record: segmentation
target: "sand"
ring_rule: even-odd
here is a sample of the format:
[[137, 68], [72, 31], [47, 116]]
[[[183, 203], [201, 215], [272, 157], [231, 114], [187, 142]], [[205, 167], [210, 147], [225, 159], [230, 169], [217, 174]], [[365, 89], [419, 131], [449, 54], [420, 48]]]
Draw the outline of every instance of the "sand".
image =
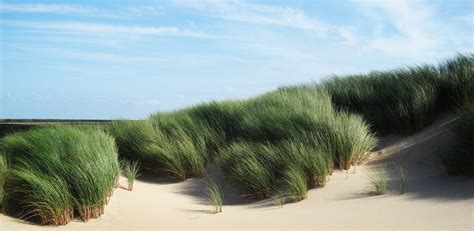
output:
[[[205, 185], [202, 179], [197, 178], [178, 183], [161, 180], [140, 179], [136, 181], [132, 192], [120, 188], [116, 189], [110, 203], [106, 208], [105, 214], [99, 219], [84, 223], [76, 220], [65, 226], [57, 227], [47, 227], [34, 225], [0, 214], [0, 230], [138, 230], [207, 229], [230, 230], [253, 229], [286, 230], [290, 229], [309, 230], [397, 230], [402, 229], [423, 230], [474, 230], [474, 179], [447, 176], [436, 160], [436, 153], [444, 149], [449, 141], [450, 136], [448, 128], [452, 123], [453, 117], [446, 117], [416, 134], [409, 136], [393, 136], [383, 137], [376, 152], [378, 154], [367, 163], [347, 172], [334, 172], [325, 188], [311, 189], [306, 200], [296, 203], [285, 204], [282, 208], [276, 205], [270, 200], [256, 202], [243, 200], [234, 188], [224, 182], [218, 168], [210, 166], [209, 174], [220, 184], [224, 191], [224, 204], [222, 213], [212, 215], [211, 208], [206, 202], [203, 192]], [[373, 195], [370, 183], [371, 177], [384, 166], [387, 167], [389, 179], [387, 195]], [[395, 164], [400, 164], [408, 170], [408, 192], [399, 196], [399, 176]], [[126, 180], [121, 178], [121, 185], [126, 186]]]

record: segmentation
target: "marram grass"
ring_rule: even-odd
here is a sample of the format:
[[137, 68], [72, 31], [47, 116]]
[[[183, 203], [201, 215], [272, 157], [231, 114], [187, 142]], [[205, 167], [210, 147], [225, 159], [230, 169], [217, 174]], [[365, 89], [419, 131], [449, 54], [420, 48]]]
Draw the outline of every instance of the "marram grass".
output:
[[111, 133], [115, 136], [122, 158], [132, 161], [135, 160], [139, 162], [144, 171], [153, 172], [159, 175], [170, 176], [179, 180], [184, 180], [189, 177], [196, 176], [200, 176], [204, 173], [206, 164], [208, 157], [208, 146], [207, 141], [212, 139], [213, 135], [204, 124], [192, 120], [186, 115], [176, 118], [172, 117], [178, 115], [158, 114], [147, 120], [139, 121], [119, 121], [113, 124], [110, 129]]
[[387, 187], [387, 169], [385, 165], [383, 167], [371, 176], [371, 183], [373, 187], [373, 191], [378, 195], [382, 195], [386, 193]]
[[219, 186], [211, 179], [206, 183], [206, 191], [205, 191], [209, 204], [213, 207], [213, 211], [214, 213], [218, 213], [222, 212], [223, 199], [223, 195]]
[[375, 130], [381, 133], [410, 133], [418, 131], [431, 123], [440, 111], [457, 107], [464, 107], [474, 99], [473, 89], [474, 81], [474, 54], [460, 55], [437, 66], [427, 65], [401, 68], [387, 71], [374, 71], [367, 74], [352, 75], [340, 77], [334, 76], [326, 80], [323, 84], [331, 96], [333, 104], [339, 109], [361, 114], [367, 121], [373, 125]]
[[205, 165], [210, 161], [218, 161], [226, 178], [242, 191], [242, 195], [257, 198], [267, 198], [284, 189], [285, 176], [292, 166], [293, 172], [300, 171], [304, 173], [308, 188], [324, 186], [327, 176], [335, 168], [346, 170], [367, 160], [377, 142], [373, 131], [383, 134], [392, 133], [409, 133], [418, 131], [431, 123], [441, 111], [464, 105], [474, 97], [470, 95], [473, 77], [473, 55], [460, 55], [439, 65], [423, 65], [342, 77], [335, 76], [320, 84], [309, 84], [282, 88], [247, 100], [214, 101], [167, 113], [157, 113], [142, 121], [119, 121], [111, 126], [110, 132], [116, 139], [121, 157], [131, 161], [138, 161], [146, 174], [155, 173], [181, 180], [205, 174]]
[[2, 206], [2, 202], [4, 193], [3, 188], [6, 176], [7, 176], [8, 168], [7, 164], [6, 159], [2, 151], [1, 146], [0, 149], [0, 209]]
[[127, 178], [128, 188], [129, 191], [132, 191], [133, 189], [135, 179], [139, 176], [139, 170], [140, 166], [138, 162], [139, 161], [126, 161], [126, 160], [121, 162], [122, 171], [126, 178]]
[[79, 216], [82, 220], [87, 221], [92, 218], [97, 218], [103, 214], [105, 205], [112, 192], [119, 173], [118, 155], [113, 138], [102, 131], [91, 127], [83, 128], [68, 126], [56, 126], [36, 129], [31, 131], [13, 134], [2, 139], [5, 156], [10, 165], [4, 185], [4, 208], [6, 213], [43, 224], [60, 225], [66, 224], [75, 216]]

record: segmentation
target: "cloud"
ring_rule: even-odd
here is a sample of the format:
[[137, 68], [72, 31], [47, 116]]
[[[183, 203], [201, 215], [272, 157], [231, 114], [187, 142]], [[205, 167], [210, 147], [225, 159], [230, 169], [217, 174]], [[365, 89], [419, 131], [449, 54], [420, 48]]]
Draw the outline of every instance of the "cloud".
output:
[[[368, 49], [373, 49], [378, 50], [388, 55], [402, 56], [417, 59], [424, 59], [436, 56], [443, 56], [453, 51], [446, 48], [452, 43], [465, 44], [470, 38], [471, 42], [473, 38], [472, 30], [474, 29], [471, 23], [470, 28], [460, 28], [450, 25], [449, 19], [439, 20], [439, 14], [440, 10], [437, 5], [430, 2], [401, 0], [399, 1], [377, 1], [365, 2], [353, 1], [355, 6], [359, 9], [362, 15], [372, 19], [375, 26], [372, 36], [362, 35], [362, 39], [367, 42], [363, 45]], [[395, 33], [382, 33], [388, 26], [392, 26], [396, 29]], [[471, 53], [472, 51], [472, 41], [471, 44]]]
[[113, 18], [126, 18], [135, 17], [146, 14], [147, 15], [155, 15], [160, 14], [164, 11], [162, 8], [155, 6], [139, 6], [121, 7], [114, 9], [108, 9], [106, 10], [88, 6], [76, 4], [55, 4], [33, 3], [0, 3], [0, 12], [11, 13], [43, 14], [72, 14], [77, 15], [94, 17]]
[[79, 59], [88, 61], [107, 62], [123, 64], [154, 64], [162, 62], [164, 60], [159, 58], [147, 56], [120, 55], [102, 52], [87, 52], [83, 51], [65, 50], [62, 49], [56, 50], [49, 49], [51, 53], [53, 52], [58, 55], [64, 57]]
[[248, 3], [239, 1], [221, 1], [199, 0], [192, 1], [176, 1], [176, 5], [194, 10], [212, 17], [256, 24], [282, 26], [312, 31], [324, 36], [332, 31], [338, 31], [339, 27], [329, 24], [323, 22], [307, 16], [302, 10], [296, 9], [290, 7], [276, 6], [261, 4]]
[[0, 3], [0, 11], [5, 12], [13, 12], [36, 13], [58, 13], [62, 14], [71, 13], [88, 13], [96, 10], [95, 9], [73, 4], [18, 4], [4, 3]]
[[76, 22], [54, 21], [42, 21], [44, 22], [0, 20], [0, 24], [4, 25], [28, 28], [33, 29], [67, 32], [73, 32], [93, 34], [112, 34], [135, 35], [164, 36], [191, 37], [213, 39], [233, 39], [233, 38], [210, 34], [209, 33], [180, 28], [172, 26], [145, 26], [123, 25], [113, 24], [91, 23]]

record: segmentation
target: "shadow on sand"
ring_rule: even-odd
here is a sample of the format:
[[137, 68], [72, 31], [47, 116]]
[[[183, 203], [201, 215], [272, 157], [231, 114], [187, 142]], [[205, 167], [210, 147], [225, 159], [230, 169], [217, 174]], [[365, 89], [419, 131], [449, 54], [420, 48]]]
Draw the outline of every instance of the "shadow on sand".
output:
[[400, 185], [400, 173], [397, 167], [402, 166], [407, 172], [408, 186], [406, 194], [414, 199], [460, 200], [469, 199], [474, 198], [474, 178], [448, 176], [442, 167], [438, 160], [438, 154], [449, 148], [450, 140], [452, 137], [450, 130], [457, 118], [452, 115], [445, 115], [432, 124], [418, 133], [408, 136], [387, 136], [380, 139], [379, 147], [376, 152], [379, 156], [368, 162], [367, 166], [372, 172], [376, 172], [386, 166], [388, 176], [387, 189], [394, 192], [399, 191]]

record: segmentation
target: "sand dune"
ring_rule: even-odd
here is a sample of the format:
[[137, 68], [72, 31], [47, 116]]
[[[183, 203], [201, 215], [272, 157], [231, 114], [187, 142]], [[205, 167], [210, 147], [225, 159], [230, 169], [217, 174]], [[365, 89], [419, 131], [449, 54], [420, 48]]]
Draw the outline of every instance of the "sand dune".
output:
[[[455, 230], [474, 230], [474, 180], [461, 177], [449, 177], [437, 164], [435, 155], [449, 143], [449, 127], [453, 121], [452, 117], [447, 116], [421, 132], [410, 136], [390, 136], [382, 138], [376, 156], [366, 164], [350, 170], [348, 174], [340, 171], [334, 173], [324, 188], [310, 190], [307, 199], [298, 203], [291, 203], [279, 208], [270, 200], [256, 202], [243, 200], [234, 188], [224, 183], [218, 168], [210, 166], [209, 173], [224, 188], [224, 203], [223, 212], [219, 214], [211, 214], [211, 208], [206, 203], [203, 191], [205, 185], [202, 179], [192, 179], [178, 183], [161, 180], [140, 179], [135, 184], [133, 193], [121, 188], [116, 190], [103, 216], [99, 219], [84, 223], [79, 221], [60, 227], [44, 227], [30, 224], [0, 214], [0, 230], [42, 230], [46, 229], [71, 230], [123, 230], [218, 229], [305, 229], [309, 230], [324, 229], [392, 230], [396, 229]], [[376, 196], [371, 193], [370, 177], [383, 166], [387, 166], [389, 177], [387, 195]], [[399, 178], [394, 164], [400, 164], [408, 170], [408, 193], [399, 196], [398, 186]], [[125, 186], [125, 179], [121, 179], [121, 184]]]

